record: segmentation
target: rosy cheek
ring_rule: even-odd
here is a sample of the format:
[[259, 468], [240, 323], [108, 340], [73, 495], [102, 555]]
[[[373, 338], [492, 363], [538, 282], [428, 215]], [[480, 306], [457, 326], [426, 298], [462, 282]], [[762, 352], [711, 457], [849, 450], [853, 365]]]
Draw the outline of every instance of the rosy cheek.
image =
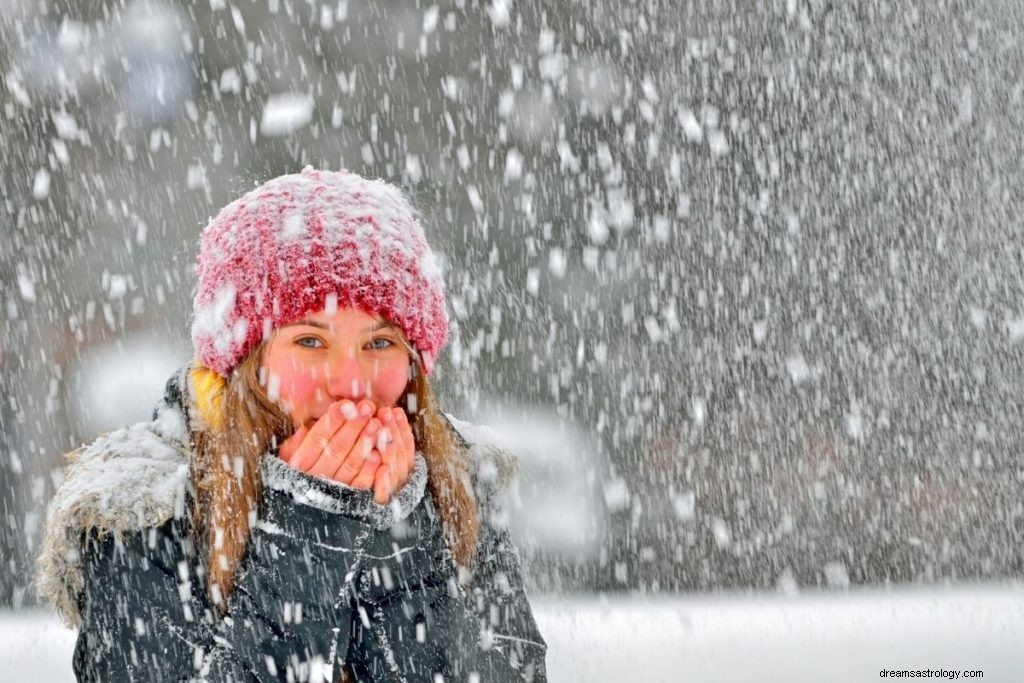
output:
[[408, 365], [403, 363], [395, 363], [390, 365], [383, 365], [379, 367], [372, 382], [373, 393], [380, 405], [392, 406], [396, 405], [408, 383]]
[[281, 402], [291, 404], [293, 412], [303, 412], [309, 404], [318, 400], [316, 395], [322, 384], [322, 380], [313, 372], [294, 369], [283, 369], [278, 374], [280, 385], [279, 395]]

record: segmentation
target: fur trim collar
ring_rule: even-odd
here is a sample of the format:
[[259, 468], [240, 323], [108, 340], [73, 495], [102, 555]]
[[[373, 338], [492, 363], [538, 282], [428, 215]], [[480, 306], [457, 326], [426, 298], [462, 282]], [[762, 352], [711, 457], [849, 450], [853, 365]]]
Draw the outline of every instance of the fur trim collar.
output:
[[154, 421], [139, 423], [101, 436], [92, 443], [68, 454], [62, 481], [49, 506], [45, 531], [37, 563], [36, 590], [41, 599], [54, 607], [68, 627], [78, 626], [77, 597], [84, 585], [81, 542], [83, 533], [95, 528], [102, 534], [113, 534], [120, 538], [128, 531], [161, 525], [173, 516], [183, 516], [190, 455], [183, 446], [185, 425], [182, 413], [164, 404], [159, 408]]
[[[55, 609], [65, 624], [73, 628], [79, 626], [78, 597], [84, 585], [82, 536], [92, 530], [122, 538], [126, 534], [162, 524], [185, 515], [192, 455], [189, 445], [189, 425], [198, 415], [188, 367], [168, 382], [166, 395], [155, 410], [153, 419], [111, 432], [68, 454], [61, 483], [49, 505], [44, 537], [36, 563], [35, 587], [40, 598]], [[266, 453], [261, 464], [265, 487], [290, 494], [297, 503], [358, 518], [379, 529], [387, 529], [406, 517], [422, 500], [427, 484], [427, 464], [422, 454], [417, 454], [414, 473], [389, 506], [375, 504], [372, 493], [294, 471], [272, 453]], [[517, 469], [517, 458], [494, 438], [493, 432], [445, 415], [470, 452], [472, 480], [481, 508], [493, 508], [497, 503], [495, 496], [508, 487]]]

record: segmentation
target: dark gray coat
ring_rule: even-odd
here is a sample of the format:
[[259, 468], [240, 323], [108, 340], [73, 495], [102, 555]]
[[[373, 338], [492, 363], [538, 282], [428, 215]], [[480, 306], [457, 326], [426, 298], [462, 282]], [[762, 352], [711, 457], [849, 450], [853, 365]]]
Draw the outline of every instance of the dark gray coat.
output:
[[270, 452], [262, 459], [264, 496], [224, 619], [217, 620], [206, 595], [203, 569], [190, 536], [188, 510], [189, 423], [195, 414], [187, 371], [173, 377], [151, 421], [113, 432], [69, 456], [66, 477], [51, 503], [37, 581], [41, 595], [55, 606], [69, 625], [80, 625], [73, 666], [79, 680], [215, 680], [339, 680], [343, 662], [358, 681], [433, 681], [438, 673], [447, 681], [545, 681], [545, 643], [538, 631], [523, 589], [518, 557], [502, 521], [499, 484], [507, 462], [497, 450], [468, 441], [474, 460], [473, 482], [483, 518], [472, 580], [460, 586], [428, 492], [426, 463], [418, 453], [415, 472], [388, 507], [375, 504], [372, 491], [358, 490], [294, 470]]

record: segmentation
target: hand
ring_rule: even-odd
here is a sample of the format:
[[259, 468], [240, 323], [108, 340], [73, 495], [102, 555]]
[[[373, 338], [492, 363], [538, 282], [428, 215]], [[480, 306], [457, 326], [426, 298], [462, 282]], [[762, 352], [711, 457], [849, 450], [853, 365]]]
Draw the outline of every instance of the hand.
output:
[[375, 413], [376, 407], [369, 399], [355, 404], [347, 399], [331, 405], [327, 413], [316, 421], [312, 428], [302, 426], [281, 445], [280, 456], [291, 466], [315, 476], [326, 477], [356, 488], [367, 489], [374, 487], [376, 503], [387, 504], [392, 493], [405, 484], [414, 464], [415, 447], [410, 426], [403, 410], [399, 408], [382, 408]]
[[348, 400], [333, 403], [326, 413], [317, 420], [311, 428], [304, 425], [282, 444], [279, 455], [291, 466], [312, 475], [332, 479], [356, 488], [370, 488], [373, 484], [376, 471], [380, 464], [380, 454], [374, 449], [381, 427], [380, 421], [373, 417], [377, 407], [370, 400], [364, 400], [356, 404]]
[[399, 490], [408, 480], [415, 465], [415, 445], [413, 433], [404, 409], [396, 407], [385, 407], [378, 410], [377, 417], [383, 425], [382, 436], [386, 433], [390, 441], [378, 444], [382, 462], [376, 473], [374, 481], [375, 501], [385, 505], [390, 499], [392, 493]]

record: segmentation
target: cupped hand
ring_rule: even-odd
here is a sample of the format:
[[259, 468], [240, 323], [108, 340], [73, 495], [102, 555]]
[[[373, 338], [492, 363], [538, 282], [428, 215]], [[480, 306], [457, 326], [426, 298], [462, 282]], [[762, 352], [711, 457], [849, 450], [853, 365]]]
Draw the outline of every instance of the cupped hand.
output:
[[414, 465], [415, 449], [412, 432], [404, 411], [400, 408], [377, 408], [372, 401], [364, 399], [358, 403], [345, 400], [332, 404], [327, 412], [310, 427], [304, 425], [282, 443], [279, 454], [290, 466], [313, 475], [328, 478], [356, 488], [374, 489], [376, 503], [383, 504], [389, 502], [393, 492], [398, 490], [408, 479]]

